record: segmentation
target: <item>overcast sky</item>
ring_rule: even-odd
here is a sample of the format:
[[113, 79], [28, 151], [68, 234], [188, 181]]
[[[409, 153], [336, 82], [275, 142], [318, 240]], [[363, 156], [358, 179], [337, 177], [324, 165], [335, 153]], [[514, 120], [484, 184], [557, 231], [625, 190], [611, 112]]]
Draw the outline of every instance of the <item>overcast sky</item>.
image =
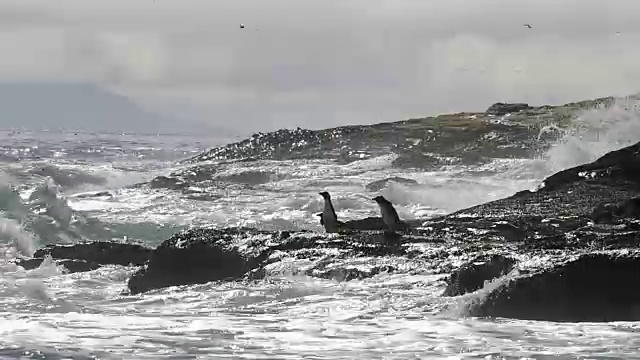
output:
[[608, 95], [624, 95], [640, 91], [640, 1], [636, 0], [54, 0], [0, 0], [0, 81], [90, 81], [127, 96], [149, 108], [187, 120], [206, 122], [248, 132], [295, 126], [318, 128], [353, 123], [372, 123], [461, 110], [483, 110], [494, 102], [558, 103]]

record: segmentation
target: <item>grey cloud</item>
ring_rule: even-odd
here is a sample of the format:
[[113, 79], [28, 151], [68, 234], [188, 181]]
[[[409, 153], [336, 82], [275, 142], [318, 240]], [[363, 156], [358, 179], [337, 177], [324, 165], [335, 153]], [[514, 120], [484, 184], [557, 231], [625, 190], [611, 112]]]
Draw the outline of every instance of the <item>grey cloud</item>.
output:
[[24, 28], [33, 27], [53, 26], [61, 24], [64, 20], [49, 12], [35, 9], [25, 9], [17, 7], [7, 6], [2, 6], [0, 9], [0, 29]]
[[[533, 103], [561, 102], [591, 97], [636, 92], [640, 77], [636, 59], [640, 58], [640, 23], [634, 20], [640, 9], [638, 1], [584, 0], [457, 0], [437, 1], [415, 0], [371, 0], [327, 1], [284, 0], [260, 1], [150, 0], [124, 1], [70, 0], [62, 2], [35, 0], [27, 2], [0, 0], [0, 20], [12, 17], [15, 25], [0, 40], [0, 79], [87, 80], [110, 87], [161, 111], [183, 111], [188, 106], [199, 120], [258, 130], [283, 126], [320, 126], [392, 120], [447, 111], [482, 110], [494, 101], [523, 101]], [[533, 29], [524, 28], [523, 23], [533, 23]], [[247, 24], [245, 30], [238, 27], [240, 22]]]

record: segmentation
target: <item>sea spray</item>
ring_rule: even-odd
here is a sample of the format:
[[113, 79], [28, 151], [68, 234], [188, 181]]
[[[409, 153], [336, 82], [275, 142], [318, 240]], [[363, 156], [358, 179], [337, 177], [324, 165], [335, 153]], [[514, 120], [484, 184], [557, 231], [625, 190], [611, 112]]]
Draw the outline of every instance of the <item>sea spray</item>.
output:
[[34, 245], [35, 242], [32, 235], [24, 229], [20, 223], [12, 219], [0, 218], [0, 240], [9, 242], [19, 255], [27, 257], [32, 256], [35, 250]]
[[633, 144], [640, 139], [640, 101], [629, 98], [627, 99], [619, 99], [607, 106], [601, 105], [594, 109], [585, 110], [580, 112], [570, 126], [564, 129], [564, 133], [560, 138], [546, 153], [544, 157], [548, 164], [548, 174], [585, 163], [593, 161], [608, 152]]

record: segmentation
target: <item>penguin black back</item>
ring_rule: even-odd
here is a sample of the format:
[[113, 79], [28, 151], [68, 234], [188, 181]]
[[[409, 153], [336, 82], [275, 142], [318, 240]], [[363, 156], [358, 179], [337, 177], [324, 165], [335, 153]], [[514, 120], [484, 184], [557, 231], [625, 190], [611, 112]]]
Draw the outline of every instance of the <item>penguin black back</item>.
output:
[[334, 208], [332, 204], [330, 194], [325, 191], [318, 193], [323, 197], [324, 201], [324, 208], [321, 214], [321, 223], [324, 227], [326, 231], [330, 233], [337, 232], [339, 227], [342, 225], [342, 222], [338, 221]]
[[329, 193], [325, 191], [319, 193], [323, 198], [325, 201], [325, 206], [328, 206], [333, 214], [333, 217], [337, 219], [337, 214], [336, 216], [335, 210], [333, 206], [331, 201], [331, 197]]
[[377, 202], [380, 208], [381, 214], [383, 221], [388, 228], [393, 231], [398, 229], [402, 227], [402, 223], [392, 203], [390, 202], [382, 196], [378, 196], [372, 199]]

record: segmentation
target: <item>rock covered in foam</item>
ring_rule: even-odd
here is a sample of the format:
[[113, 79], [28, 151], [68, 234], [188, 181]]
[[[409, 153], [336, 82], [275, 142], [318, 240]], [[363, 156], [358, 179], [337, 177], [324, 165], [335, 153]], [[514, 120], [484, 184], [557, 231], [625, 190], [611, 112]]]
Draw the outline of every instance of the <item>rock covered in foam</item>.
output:
[[487, 281], [490, 281], [506, 274], [512, 269], [516, 261], [512, 258], [496, 254], [487, 259], [477, 258], [472, 261], [465, 264], [459, 268], [453, 271], [451, 275], [446, 279], [447, 286], [444, 292], [443, 296], [458, 296], [481, 289]]
[[371, 257], [383, 259], [404, 254], [404, 250], [393, 239], [381, 232], [354, 231], [339, 235], [331, 235], [302, 231], [296, 233], [263, 231], [246, 228], [206, 229], [200, 228], [180, 233], [165, 241], [154, 251], [149, 263], [130, 278], [128, 286], [131, 293], [135, 294], [155, 289], [179, 285], [198, 284], [214, 281], [229, 281], [247, 278], [255, 279], [263, 277], [265, 268], [272, 264], [280, 262], [284, 257], [317, 259], [323, 256], [327, 259], [299, 271], [307, 275], [342, 280], [356, 278], [370, 277], [385, 271], [391, 271], [395, 268], [384, 260], [379, 266], [369, 263], [355, 267], [351, 261], [358, 258]]
[[102, 265], [142, 266], [150, 257], [152, 250], [141, 245], [111, 242], [89, 242], [70, 245], [49, 245], [43, 248], [36, 250], [31, 259], [18, 259], [16, 263], [28, 270], [38, 267], [47, 255], [55, 260], [56, 264], [64, 266], [70, 272], [88, 271], [96, 269]]
[[285, 235], [278, 233], [268, 232], [249, 229], [227, 229], [221, 230], [200, 228], [179, 233], [164, 242], [154, 250], [149, 263], [130, 278], [128, 285], [130, 292], [135, 294], [154, 289], [178, 285], [206, 283], [211, 281], [239, 279], [250, 271], [257, 268], [265, 259], [267, 255], [267, 244], [278, 240]]

